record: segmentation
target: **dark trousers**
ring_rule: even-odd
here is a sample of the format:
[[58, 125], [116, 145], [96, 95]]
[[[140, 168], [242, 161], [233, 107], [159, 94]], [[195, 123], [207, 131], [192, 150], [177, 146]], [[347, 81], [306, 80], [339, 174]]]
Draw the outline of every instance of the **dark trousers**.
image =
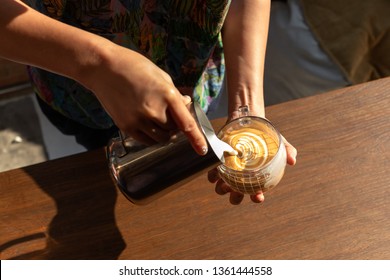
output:
[[52, 124], [60, 130], [63, 134], [68, 135], [74, 135], [76, 139], [77, 143], [83, 146], [88, 150], [92, 150], [100, 148], [106, 146], [111, 137], [116, 136], [119, 130], [115, 126], [109, 129], [94, 129], [83, 125], [64, 116], [50, 107], [50, 106], [43, 101], [37, 95], [37, 99], [40, 107], [45, 116], [49, 119]]

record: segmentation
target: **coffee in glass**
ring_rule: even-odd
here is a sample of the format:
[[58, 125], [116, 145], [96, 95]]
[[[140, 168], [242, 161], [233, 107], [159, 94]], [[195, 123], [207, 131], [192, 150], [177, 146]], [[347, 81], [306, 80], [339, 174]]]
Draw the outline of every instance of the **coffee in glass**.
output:
[[217, 167], [221, 178], [234, 190], [246, 194], [255, 194], [261, 191], [265, 192], [277, 185], [283, 176], [286, 164], [286, 150], [280, 134], [272, 124], [267, 120], [259, 117], [249, 116], [248, 106], [244, 106], [240, 108], [240, 117], [229, 122], [221, 129], [217, 135], [220, 139], [232, 146], [239, 153], [235, 155], [224, 153], [225, 162]]

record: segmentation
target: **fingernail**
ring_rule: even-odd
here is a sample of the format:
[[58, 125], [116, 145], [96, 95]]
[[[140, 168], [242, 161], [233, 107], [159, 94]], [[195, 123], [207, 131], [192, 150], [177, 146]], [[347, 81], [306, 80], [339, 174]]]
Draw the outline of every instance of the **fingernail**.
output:
[[192, 98], [190, 96], [186, 95], [183, 96], [184, 98], [185, 105], [187, 105], [191, 103], [192, 102]]
[[265, 198], [264, 194], [261, 194], [259, 197], [259, 202], [261, 202], [259, 203], [264, 202]]
[[293, 167], [296, 163], [296, 156], [292, 156], [291, 159], [291, 163], [290, 163]]
[[202, 149], [202, 155], [206, 155], [208, 151], [208, 147], [207, 146], [203, 146]]

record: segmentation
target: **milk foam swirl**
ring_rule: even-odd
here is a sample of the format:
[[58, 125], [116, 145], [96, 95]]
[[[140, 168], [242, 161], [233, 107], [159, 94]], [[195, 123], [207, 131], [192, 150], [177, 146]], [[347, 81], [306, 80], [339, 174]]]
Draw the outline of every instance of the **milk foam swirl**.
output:
[[231, 145], [234, 149], [238, 151], [238, 156], [233, 156], [225, 157], [225, 165], [232, 169], [237, 170], [252, 170], [264, 165], [267, 160], [269, 154], [268, 151], [267, 144], [262, 134], [257, 131], [248, 128], [246, 129], [238, 130], [224, 136], [223, 140]]
[[279, 183], [283, 175], [286, 162], [286, 151], [279, 134], [269, 122], [260, 118], [254, 117], [247, 117], [234, 120], [221, 129], [218, 135], [221, 139], [232, 146], [238, 153], [238, 155], [231, 155], [226, 152], [224, 155], [225, 162], [217, 167], [219, 174], [223, 181], [236, 191], [245, 194], [255, 194], [269, 190]]

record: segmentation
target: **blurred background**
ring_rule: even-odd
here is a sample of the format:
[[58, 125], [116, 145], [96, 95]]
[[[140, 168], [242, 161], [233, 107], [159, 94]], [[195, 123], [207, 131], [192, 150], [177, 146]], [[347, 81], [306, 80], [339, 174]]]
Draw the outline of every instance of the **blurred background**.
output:
[[0, 59], [0, 172], [37, 163], [84, 151], [84, 148], [76, 143], [73, 137], [62, 135], [47, 119], [41, 112], [39, 108], [29, 82], [25, 66], [4, 59]]

